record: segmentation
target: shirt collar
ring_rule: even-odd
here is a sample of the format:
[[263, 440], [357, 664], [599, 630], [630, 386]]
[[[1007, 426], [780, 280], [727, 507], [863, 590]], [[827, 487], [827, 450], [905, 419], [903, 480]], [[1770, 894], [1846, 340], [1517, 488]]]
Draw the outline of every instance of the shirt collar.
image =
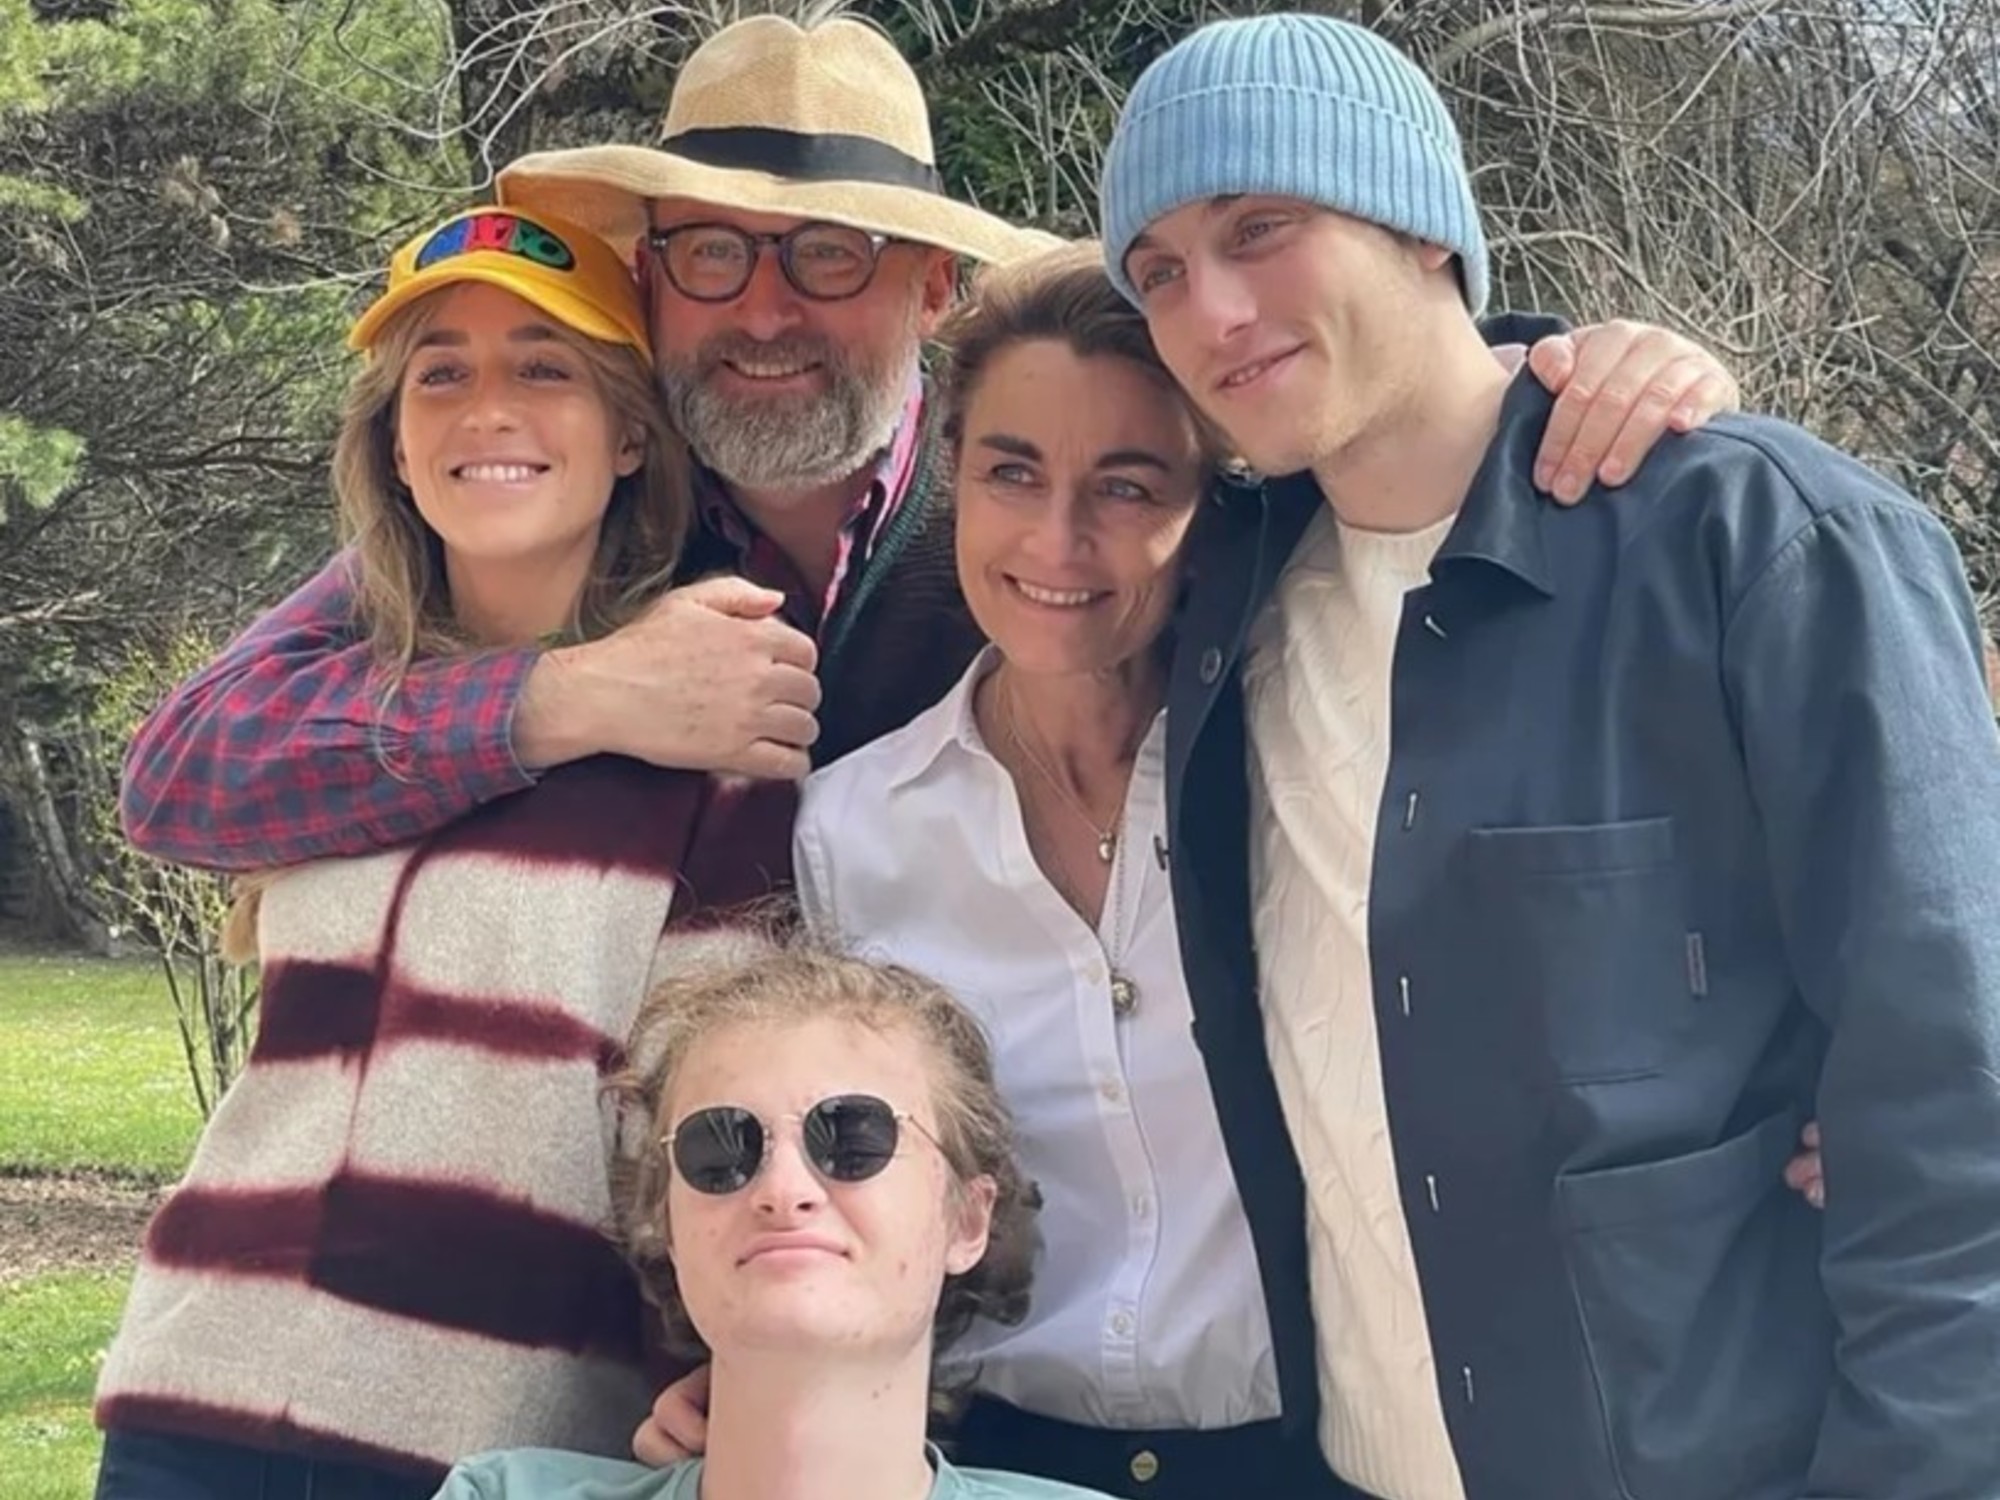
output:
[[[919, 780], [952, 748], [988, 762], [1003, 776], [1009, 775], [984, 739], [973, 711], [978, 684], [1000, 664], [1002, 657], [998, 647], [989, 643], [982, 648], [961, 678], [937, 704], [914, 720], [902, 732], [906, 741], [899, 763], [885, 785], [891, 792]], [[1149, 753], [1149, 742], [1159, 742], [1166, 710], [1164, 703], [1154, 716], [1140, 751], [1141, 758]]]
[[[1505, 392], [1496, 430], [1469, 488], [1457, 520], [1433, 559], [1433, 568], [1464, 560], [1501, 568], [1545, 596], [1553, 596], [1554, 590], [1542, 528], [1553, 503], [1532, 486], [1533, 460], [1555, 400], [1528, 371], [1520, 371]], [[1259, 553], [1262, 571], [1255, 585], [1255, 597], [1260, 603], [1268, 594], [1311, 518], [1326, 501], [1310, 471], [1267, 482], [1266, 499], [1281, 515], [1269, 545]]]
[[1504, 397], [1494, 437], [1469, 488], [1457, 522], [1437, 553], [1435, 565], [1474, 560], [1504, 569], [1546, 597], [1555, 591], [1542, 528], [1552, 503], [1533, 487], [1533, 462], [1555, 399], [1530, 373], [1517, 373]]
[[973, 710], [977, 685], [1001, 662], [998, 648], [990, 644], [983, 646], [961, 678], [937, 704], [913, 720], [905, 732], [908, 738], [907, 753], [899, 758], [900, 764], [888, 782], [888, 790], [898, 789], [924, 776], [953, 745], [976, 757], [994, 760], [979, 730]]

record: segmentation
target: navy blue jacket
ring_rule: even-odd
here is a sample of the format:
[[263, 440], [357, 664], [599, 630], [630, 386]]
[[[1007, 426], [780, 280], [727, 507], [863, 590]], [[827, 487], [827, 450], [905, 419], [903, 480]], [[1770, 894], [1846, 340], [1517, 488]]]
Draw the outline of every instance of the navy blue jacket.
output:
[[[1967, 1500], [2000, 1495], [2000, 742], [1984, 687], [1979, 633], [1957, 553], [1940, 523], [1885, 481], [1789, 425], [1735, 417], [1663, 443], [1625, 493], [1562, 511], [1536, 495], [1528, 478], [1551, 398], [1522, 378], [1425, 587], [1408, 595], [1393, 666], [1391, 751], [1373, 866], [1370, 941], [1386, 1101], [1447, 1421], [1470, 1500]], [[1242, 669], [1245, 635], [1322, 498], [1308, 477], [1233, 494], [1201, 535], [1169, 699], [1170, 853], [1195, 1023], [1267, 1283], [1288, 1421], [1310, 1424], [1317, 1410], [1300, 1179], [1264, 1054], [1251, 933]], [[1829, 1202], [1823, 1218], [1780, 1183], [1799, 1125], [1821, 1119]]]

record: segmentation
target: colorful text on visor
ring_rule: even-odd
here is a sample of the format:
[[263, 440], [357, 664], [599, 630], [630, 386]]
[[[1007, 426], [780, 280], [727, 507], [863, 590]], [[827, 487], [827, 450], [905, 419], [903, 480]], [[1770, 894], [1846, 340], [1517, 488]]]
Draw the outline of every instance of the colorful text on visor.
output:
[[440, 261], [463, 254], [484, 251], [516, 255], [553, 270], [564, 271], [574, 268], [575, 256], [560, 237], [534, 222], [511, 214], [497, 213], [476, 215], [445, 225], [427, 240], [417, 253], [414, 267], [420, 271]]

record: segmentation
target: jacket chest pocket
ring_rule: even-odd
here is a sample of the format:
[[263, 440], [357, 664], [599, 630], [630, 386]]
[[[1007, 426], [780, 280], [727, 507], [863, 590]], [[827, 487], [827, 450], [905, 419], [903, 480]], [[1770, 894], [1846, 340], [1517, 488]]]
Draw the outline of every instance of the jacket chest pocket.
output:
[[1691, 1015], [1690, 958], [1670, 817], [1595, 825], [1482, 829], [1467, 834], [1472, 922], [1490, 1002], [1501, 1007], [1508, 1023], [1536, 1029], [1561, 1082], [1598, 1083], [1651, 1076], [1659, 1070]]

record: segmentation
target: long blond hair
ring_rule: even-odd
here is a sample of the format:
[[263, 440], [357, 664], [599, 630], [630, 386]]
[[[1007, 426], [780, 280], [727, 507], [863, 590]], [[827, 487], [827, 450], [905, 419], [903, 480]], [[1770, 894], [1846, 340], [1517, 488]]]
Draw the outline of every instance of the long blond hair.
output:
[[[384, 709], [415, 659], [476, 649], [451, 616], [441, 541], [423, 519], [396, 469], [395, 450], [398, 403], [404, 373], [438, 308], [437, 292], [412, 303], [384, 326], [347, 389], [333, 460], [333, 482], [343, 537], [356, 551], [354, 586], [357, 621], [374, 654]], [[581, 358], [619, 426], [638, 435], [643, 455], [639, 469], [615, 481], [593, 562], [565, 634], [593, 639], [624, 624], [670, 586], [693, 518], [692, 462], [686, 445], [664, 416], [649, 363], [639, 350], [596, 340], [557, 325], [552, 334]], [[262, 895], [276, 871], [240, 877], [221, 937], [222, 952], [232, 962], [249, 963], [257, 956], [256, 923]]]
[[[333, 458], [333, 480], [343, 537], [357, 552], [356, 603], [359, 620], [391, 691], [413, 660], [473, 648], [451, 616], [440, 540], [423, 519], [396, 470], [395, 447], [399, 392], [408, 365], [437, 310], [438, 294], [414, 302], [384, 326], [349, 386]], [[618, 423], [639, 436], [644, 456], [638, 470], [615, 481], [595, 557], [567, 633], [587, 640], [614, 630], [670, 586], [692, 519], [692, 464], [687, 447], [665, 418], [649, 364], [635, 348], [598, 341], [558, 325], [552, 333], [582, 359]]]

